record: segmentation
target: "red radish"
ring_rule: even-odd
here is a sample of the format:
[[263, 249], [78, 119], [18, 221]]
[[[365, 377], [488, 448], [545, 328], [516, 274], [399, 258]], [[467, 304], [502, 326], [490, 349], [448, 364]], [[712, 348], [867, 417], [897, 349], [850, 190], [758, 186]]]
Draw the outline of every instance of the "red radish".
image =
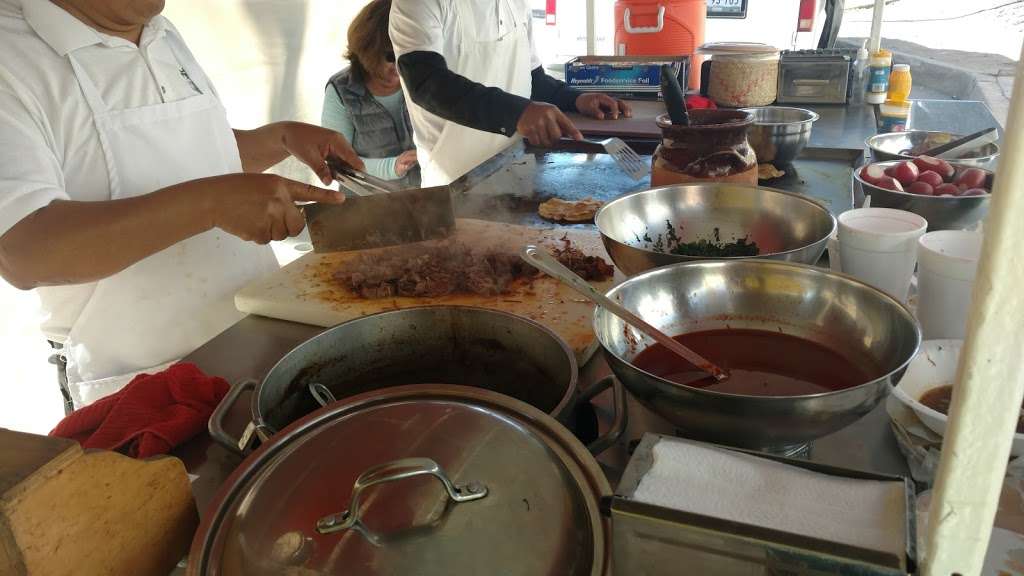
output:
[[897, 166], [889, 166], [891, 167], [887, 167], [884, 171], [885, 175], [895, 178], [898, 176], [896, 174]]
[[892, 179], [892, 177], [886, 175], [882, 167], [876, 164], [872, 164], [867, 166], [861, 170], [860, 177], [866, 182], [873, 185], [880, 185], [880, 183], [888, 179]]
[[971, 188], [960, 193], [959, 196], [963, 197], [968, 196], [983, 196], [988, 194], [987, 190], [980, 188]]
[[922, 181], [918, 181], [909, 185], [909, 187], [905, 190], [909, 193], [913, 194], [930, 196], [934, 194], [934, 188], [928, 183]]
[[919, 173], [921, 174], [918, 177], [918, 181], [923, 182], [928, 184], [934, 188], [940, 185], [944, 182], [942, 176], [936, 172], [930, 170]]
[[914, 164], [918, 167], [921, 172], [932, 171], [941, 175], [943, 173], [941, 165], [943, 161], [933, 157], [927, 156], [918, 156], [913, 160]]
[[904, 186], [908, 186], [917, 180], [920, 172], [917, 166], [911, 161], [905, 161], [892, 167], [892, 173], [887, 173], [892, 177], [899, 181]]
[[942, 169], [936, 171], [943, 177], [946, 182], [952, 182], [954, 177], [956, 173], [956, 169], [949, 163], [945, 161], [940, 159], [940, 168]]
[[890, 190], [903, 192], [904, 189], [900, 182], [894, 178], [886, 176], [883, 176], [880, 180], [873, 184], [877, 187]]
[[940, 185], [934, 189], [934, 196], [955, 196], [960, 195], [960, 191], [956, 185], [949, 183], [945, 183]]
[[969, 168], [964, 170], [955, 178], [954, 183], [963, 190], [978, 188], [983, 188], [985, 184], [986, 176], [985, 172], [977, 168]]

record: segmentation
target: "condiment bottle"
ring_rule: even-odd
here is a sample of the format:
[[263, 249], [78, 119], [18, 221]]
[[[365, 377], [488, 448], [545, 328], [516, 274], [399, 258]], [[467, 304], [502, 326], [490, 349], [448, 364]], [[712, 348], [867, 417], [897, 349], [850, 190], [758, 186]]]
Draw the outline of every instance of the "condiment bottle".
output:
[[901, 132], [906, 131], [909, 123], [911, 112], [911, 102], [906, 100], [902, 101], [886, 100], [879, 108], [879, 133]]
[[866, 101], [870, 104], [882, 104], [887, 100], [888, 85], [892, 60], [892, 52], [882, 49], [872, 54], [868, 69], [869, 80]]
[[912, 78], [909, 65], [905, 64], [897, 64], [892, 67], [892, 72], [889, 78], [889, 84], [888, 99], [897, 102], [905, 102], [909, 97], [912, 86]]
[[867, 48], [867, 41], [866, 39], [858, 51], [855, 62], [853, 64], [853, 77], [848, 91], [850, 104], [859, 105], [864, 103], [866, 88], [867, 67], [870, 57]]

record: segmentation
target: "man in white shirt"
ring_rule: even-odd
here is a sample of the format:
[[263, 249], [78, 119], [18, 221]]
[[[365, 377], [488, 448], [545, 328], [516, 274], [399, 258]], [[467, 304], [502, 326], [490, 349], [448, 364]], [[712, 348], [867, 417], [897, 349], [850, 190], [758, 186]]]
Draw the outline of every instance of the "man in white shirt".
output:
[[38, 290], [45, 312], [44, 335], [64, 344], [75, 403], [85, 404], [114, 391], [94, 382], [178, 359], [241, 318], [232, 303], [233, 293], [247, 282], [274, 269], [276, 263], [267, 243], [300, 233], [305, 223], [294, 201], [343, 202], [342, 194], [261, 173], [291, 154], [310, 166], [325, 184], [331, 181], [325, 158], [335, 154], [360, 167], [361, 162], [341, 135], [315, 126], [290, 122], [272, 124], [253, 130], [231, 130], [216, 92], [174, 27], [161, 15], [163, 0], [0, 0], [0, 275], [17, 288]]
[[563, 111], [572, 111], [603, 119], [632, 114], [627, 103], [599, 93], [582, 93], [545, 74], [534, 47], [530, 8], [527, 0], [393, 0], [389, 27], [412, 123], [423, 185], [447, 184], [509, 145], [515, 133], [536, 145], [550, 146], [564, 136], [579, 139], [583, 137]]

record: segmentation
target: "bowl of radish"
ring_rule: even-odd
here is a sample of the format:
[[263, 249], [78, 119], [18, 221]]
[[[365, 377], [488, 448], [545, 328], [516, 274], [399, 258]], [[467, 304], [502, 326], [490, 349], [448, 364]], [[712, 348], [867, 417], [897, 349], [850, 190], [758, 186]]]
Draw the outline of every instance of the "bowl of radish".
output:
[[994, 174], [984, 169], [925, 156], [921, 156], [911, 160], [883, 162], [868, 164], [854, 171], [854, 186], [859, 187], [862, 194], [871, 196], [871, 206], [898, 209], [913, 212], [925, 218], [929, 222], [928, 231], [961, 229], [971, 227], [987, 215]]
[[[878, 134], [867, 139], [866, 144], [874, 161], [911, 160], [931, 149], [951, 142], [964, 136], [947, 132], [913, 130], [909, 131]], [[963, 152], [959, 157], [948, 159], [953, 162], [985, 169], [993, 169], [999, 155], [1000, 149], [997, 143], [988, 143]]]

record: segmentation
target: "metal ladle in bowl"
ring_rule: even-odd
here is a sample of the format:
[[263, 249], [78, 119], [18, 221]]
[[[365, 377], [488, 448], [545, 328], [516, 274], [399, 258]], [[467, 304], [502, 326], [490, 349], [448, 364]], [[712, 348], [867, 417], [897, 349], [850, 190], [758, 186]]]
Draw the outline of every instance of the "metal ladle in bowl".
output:
[[545, 250], [533, 245], [526, 245], [521, 252], [521, 257], [527, 262], [550, 276], [557, 279], [578, 292], [593, 303], [600, 306], [647, 335], [666, 348], [712, 376], [718, 381], [725, 381], [729, 376], [727, 372], [691, 350], [622, 306], [602, 294], [582, 278], [560, 263]]

